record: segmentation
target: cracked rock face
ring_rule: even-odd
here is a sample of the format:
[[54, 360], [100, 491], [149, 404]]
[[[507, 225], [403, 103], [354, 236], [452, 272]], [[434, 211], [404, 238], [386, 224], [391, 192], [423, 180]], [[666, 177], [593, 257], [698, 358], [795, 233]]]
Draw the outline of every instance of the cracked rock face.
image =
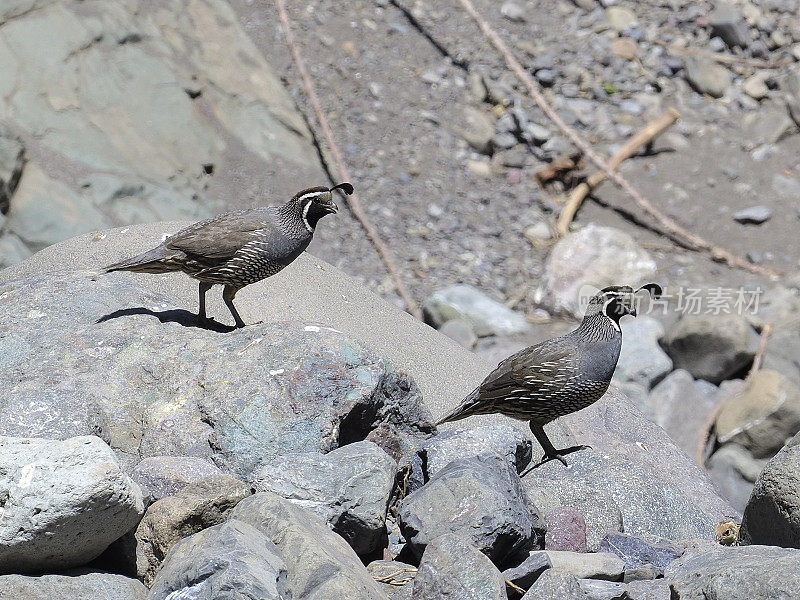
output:
[[[102, 276], [76, 272], [11, 281], [0, 286], [0, 363], [0, 383], [6, 391], [0, 399], [0, 430], [9, 435], [64, 438], [80, 434], [97, 434], [114, 449], [127, 469], [149, 456], [179, 455], [211, 459], [222, 470], [244, 477], [277, 455], [293, 452], [327, 451], [364, 438], [380, 425], [402, 437], [425, 436], [433, 429], [417, 388], [407, 376], [392, 370], [385, 362], [335, 329], [293, 322], [256, 325], [226, 334], [200, 328], [189, 313], [173, 307], [168, 299], [139, 288], [132, 277]], [[113, 317], [97, 324], [99, 318], [109, 315]]]

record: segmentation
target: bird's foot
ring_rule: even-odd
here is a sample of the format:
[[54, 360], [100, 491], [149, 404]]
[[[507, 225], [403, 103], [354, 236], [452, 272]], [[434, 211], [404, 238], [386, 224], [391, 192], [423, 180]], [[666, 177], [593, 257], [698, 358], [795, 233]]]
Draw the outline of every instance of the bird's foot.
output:
[[563, 449], [557, 451], [559, 456], [563, 459], [563, 455], [569, 454], [575, 452], [586, 449], [591, 449], [591, 446], [587, 445], [578, 445]]
[[520, 474], [522, 478], [534, 469], [543, 465], [552, 460], [559, 460], [565, 467], [569, 466], [564, 456], [565, 455], [585, 449], [591, 449], [591, 446], [585, 445], [579, 445], [559, 450], [558, 450], [553, 454], [544, 454], [538, 463], [533, 464]]

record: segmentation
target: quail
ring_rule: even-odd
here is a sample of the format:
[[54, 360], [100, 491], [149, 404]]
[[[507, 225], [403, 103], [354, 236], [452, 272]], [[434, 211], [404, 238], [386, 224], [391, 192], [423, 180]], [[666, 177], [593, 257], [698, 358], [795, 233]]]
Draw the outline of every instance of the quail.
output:
[[590, 299], [582, 322], [576, 329], [564, 335], [526, 348], [502, 361], [460, 405], [436, 424], [459, 420], [473, 415], [498, 413], [517, 419], [529, 421], [530, 429], [545, 453], [537, 466], [555, 458], [567, 465], [564, 455], [587, 447], [579, 446], [556, 450], [545, 433], [543, 426], [561, 416], [578, 411], [594, 403], [606, 392], [617, 364], [622, 342], [620, 318], [625, 315], [636, 315], [634, 296], [639, 290], [646, 290], [654, 297], [661, 296], [661, 288], [656, 284], [647, 284], [635, 291], [630, 286], [613, 286], [602, 289]]
[[312, 187], [298, 192], [284, 206], [268, 206], [225, 213], [190, 226], [169, 237], [159, 246], [149, 251], [106, 267], [105, 272], [126, 271], [161, 274], [180, 270], [199, 281], [199, 317], [206, 319], [205, 294], [215, 284], [224, 285], [222, 297], [239, 328], [245, 325], [233, 303], [234, 296], [241, 288], [276, 274], [296, 259], [309, 246], [318, 221], [325, 215], [338, 212], [338, 208], [333, 199], [333, 192], [338, 189], [349, 195], [354, 192], [351, 183], [341, 183], [333, 187]]

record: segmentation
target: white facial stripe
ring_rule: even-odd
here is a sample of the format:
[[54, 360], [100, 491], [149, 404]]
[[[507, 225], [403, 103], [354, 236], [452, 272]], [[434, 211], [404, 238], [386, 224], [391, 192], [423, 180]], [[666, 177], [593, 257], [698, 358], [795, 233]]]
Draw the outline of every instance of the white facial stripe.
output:
[[299, 198], [300, 200], [314, 198], [320, 196], [331, 193], [327, 190], [323, 190], [321, 191], [311, 192], [304, 194]]
[[314, 229], [309, 223], [307, 217], [308, 212], [313, 201], [308, 201], [305, 205], [303, 209], [302, 218], [304, 225], [309, 232], [313, 233]]

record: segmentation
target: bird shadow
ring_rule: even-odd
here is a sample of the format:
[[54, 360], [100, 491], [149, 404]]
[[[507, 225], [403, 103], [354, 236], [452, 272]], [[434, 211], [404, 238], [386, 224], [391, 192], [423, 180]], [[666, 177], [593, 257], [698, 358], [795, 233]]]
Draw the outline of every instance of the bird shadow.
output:
[[143, 307], [137, 307], [117, 310], [101, 317], [94, 323], [97, 324], [123, 317], [142, 315], [154, 316], [162, 323], [173, 322], [185, 327], [193, 327], [221, 333], [228, 333], [236, 330], [236, 327], [219, 323], [209, 318], [203, 318], [196, 314], [182, 309], [176, 309], [160, 311], [156, 311]]

